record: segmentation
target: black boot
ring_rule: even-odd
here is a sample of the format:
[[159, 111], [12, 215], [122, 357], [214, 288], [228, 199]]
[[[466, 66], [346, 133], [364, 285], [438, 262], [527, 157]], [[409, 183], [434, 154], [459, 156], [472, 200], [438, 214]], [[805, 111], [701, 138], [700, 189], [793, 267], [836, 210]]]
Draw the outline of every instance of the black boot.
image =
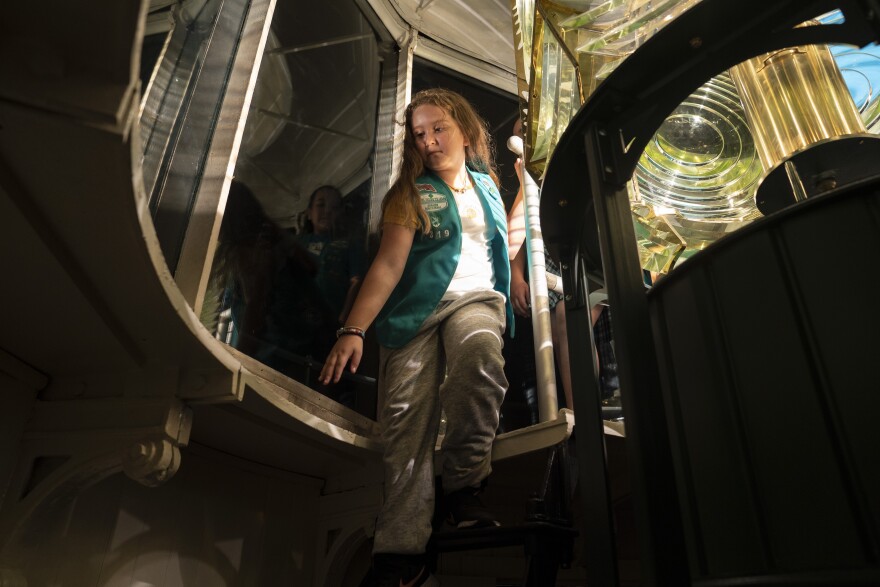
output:
[[460, 529], [467, 528], [477, 528], [501, 526], [494, 515], [483, 503], [479, 496], [486, 482], [477, 487], [467, 487], [451, 492], [445, 496], [447, 511], [447, 523]]

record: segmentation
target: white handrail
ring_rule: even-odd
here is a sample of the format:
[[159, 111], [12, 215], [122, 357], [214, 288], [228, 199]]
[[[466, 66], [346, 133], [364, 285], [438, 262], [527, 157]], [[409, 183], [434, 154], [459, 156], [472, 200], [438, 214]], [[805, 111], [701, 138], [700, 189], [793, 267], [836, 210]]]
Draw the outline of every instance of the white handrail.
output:
[[[539, 421], [544, 422], [557, 418], [558, 407], [554, 352], [552, 340], [552, 329], [543, 238], [540, 223], [540, 189], [523, 165], [522, 174], [526, 236], [525, 244], [528, 255], [529, 286], [532, 317], [538, 401]], [[522, 140], [516, 136], [511, 136], [506, 145], [515, 153], [522, 157]]]

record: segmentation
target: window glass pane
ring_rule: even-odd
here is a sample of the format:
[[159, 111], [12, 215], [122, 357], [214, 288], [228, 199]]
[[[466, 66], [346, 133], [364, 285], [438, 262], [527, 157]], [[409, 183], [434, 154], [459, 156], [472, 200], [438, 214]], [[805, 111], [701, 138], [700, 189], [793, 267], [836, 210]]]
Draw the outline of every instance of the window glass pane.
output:
[[[228, 78], [241, 40], [241, 31], [250, 6], [250, 0], [185, 0], [179, 4], [162, 10], [172, 25], [145, 93], [140, 119], [140, 136], [143, 153], [142, 167], [144, 186], [150, 197], [150, 209], [166, 262], [171, 270], [175, 270], [213, 136], [220, 107], [226, 94]], [[158, 38], [146, 43], [148, 52], [153, 52]]]
[[278, 3], [258, 76], [227, 202], [202, 319], [222, 340], [286, 376], [296, 380], [370, 417], [375, 413], [375, 380], [367, 365], [335, 386], [321, 386], [316, 379], [325, 357], [335, 341], [335, 332], [344, 322], [367, 266], [366, 243], [381, 67], [375, 34], [355, 3], [342, 0], [313, 3], [297, 0]]

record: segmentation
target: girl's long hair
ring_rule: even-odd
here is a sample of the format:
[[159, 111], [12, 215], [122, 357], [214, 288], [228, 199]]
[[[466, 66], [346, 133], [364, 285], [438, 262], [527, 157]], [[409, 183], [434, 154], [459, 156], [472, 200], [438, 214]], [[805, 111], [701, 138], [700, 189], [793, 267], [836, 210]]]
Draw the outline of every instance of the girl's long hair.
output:
[[383, 214], [390, 201], [401, 202], [408, 216], [418, 218], [421, 230], [426, 233], [430, 231], [430, 221], [421, 204], [420, 197], [415, 185], [415, 180], [425, 173], [425, 166], [416, 144], [416, 140], [412, 130], [412, 118], [414, 110], [420, 106], [431, 105], [443, 109], [456, 123], [469, 143], [465, 150], [466, 166], [473, 170], [488, 174], [498, 187], [499, 183], [494, 161], [494, 145], [486, 123], [477, 113], [471, 104], [458, 93], [442, 88], [434, 88], [421, 91], [414, 95], [405, 112], [404, 127], [404, 147], [400, 173], [383, 200], [382, 208]]
[[272, 248], [281, 238], [282, 234], [280, 227], [268, 217], [252, 191], [244, 184], [237, 180], [232, 180], [220, 230], [215, 258], [214, 273], [228, 276], [245, 274], [253, 267], [253, 254], [270, 254]]

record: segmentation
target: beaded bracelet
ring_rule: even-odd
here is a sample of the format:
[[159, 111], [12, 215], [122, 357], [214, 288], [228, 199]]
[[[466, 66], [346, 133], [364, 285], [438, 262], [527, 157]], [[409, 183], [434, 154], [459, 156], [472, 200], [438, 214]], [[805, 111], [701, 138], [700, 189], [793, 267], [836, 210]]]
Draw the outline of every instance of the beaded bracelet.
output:
[[336, 335], [337, 339], [345, 335], [354, 335], [359, 336], [363, 340], [365, 340], [365, 331], [360, 328], [352, 326], [343, 326], [336, 331]]

